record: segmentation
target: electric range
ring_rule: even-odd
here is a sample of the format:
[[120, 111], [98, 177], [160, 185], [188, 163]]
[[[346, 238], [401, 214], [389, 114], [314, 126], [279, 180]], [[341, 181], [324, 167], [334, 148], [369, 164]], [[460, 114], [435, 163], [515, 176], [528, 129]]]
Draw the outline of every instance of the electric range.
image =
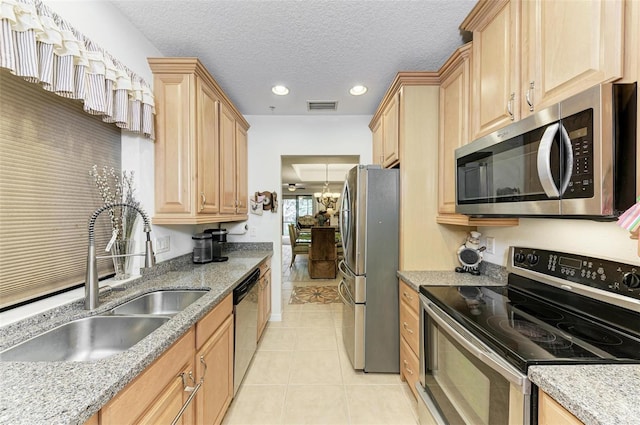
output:
[[[515, 413], [526, 424], [536, 423], [537, 392], [526, 376], [528, 366], [542, 364], [575, 364], [640, 363], [640, 266], [587, 256], [525, 247], [510, 247], [507, 285], [498, 287], [480, 286], [424, 286], [420, 288], [422, 310], [421, 325], [421, 385], [432, 417], [444, 423], [508, 423]], [[510, 406], [514, 399], [522, 398], [522, 407]], [[475, 389], [472, 395], [469, 389], [463, 390], [462, 386]]]

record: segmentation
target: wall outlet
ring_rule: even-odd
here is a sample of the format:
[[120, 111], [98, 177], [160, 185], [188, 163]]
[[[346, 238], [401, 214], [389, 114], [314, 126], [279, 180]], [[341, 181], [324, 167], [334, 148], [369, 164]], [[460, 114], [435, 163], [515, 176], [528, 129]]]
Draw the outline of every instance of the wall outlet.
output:
[[495, 238], [493, 237], [488, 237], [490, 236], [486, 237], [486, 252], [489, 254], [495, 254]]
[[164, 253], [170, 251], [170, 236], [168, 235], [166, 236], [160, 237], [156, 239], [155, 249], [155, 253], [157, 254]]
[[255, 227], [250, 227], [249, 230], [249, 236], [253, 238], [255, 238], [257, 236], [256, 229]]

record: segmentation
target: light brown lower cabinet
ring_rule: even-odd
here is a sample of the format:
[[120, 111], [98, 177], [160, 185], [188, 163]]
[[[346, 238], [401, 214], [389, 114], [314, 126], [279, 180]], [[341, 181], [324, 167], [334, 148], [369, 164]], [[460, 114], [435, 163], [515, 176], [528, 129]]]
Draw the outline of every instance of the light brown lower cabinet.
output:
[[194, 387], [204, 378], [196, 396], [186, 408], [177, 423], [182, 424], [217, 424], [221, 422], [233, 396], [233, 297], [230, 293], [223, 301], [204, 317], [133, 381], [119, 393], [93, 417], [86, 423], [104, 425], [147, 424], [172, 423], [192, 393], [188, 387]]
[[580, 420], [567, 410], [550, 396], [543, 391], [539, 389], [538, 416], [538, 425], [585, 425]]
[[269, 258], [260, 265], [260, 279], [258, 283], [259, 292], [258, 295], [258, 317], [257, 340], [259, 341], [268, 322], [271, 314], [271, 271], [270, 267], [271, 259]]
[[400, 374], [401, 380], [406, 381], [417, 400], [418, 396], [416, 392], [415, 385], [419, 378], [419, 299], [417, 291], [401, 280], [399, 281], [400, 313]]

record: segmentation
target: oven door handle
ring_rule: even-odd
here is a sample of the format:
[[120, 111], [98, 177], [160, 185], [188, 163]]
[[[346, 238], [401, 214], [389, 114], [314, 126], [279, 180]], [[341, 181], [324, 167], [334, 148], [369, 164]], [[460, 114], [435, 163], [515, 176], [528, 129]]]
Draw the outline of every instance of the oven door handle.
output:
[[[510, 365], [483, 345], [479, 340], [465, 331], [456, 329], [447, 317], [445, 312], [431, 302], [423, 300], [423, 305], [430, 317], [434, 319], [443, 329], [443, 330], [479, 360], [497, 372], [510, 382], [519, 387], [523, 395], [529, 395], [531, 390], [530, 383], [526, 376]], [[464, 336], [460, 333], [463, 332], [468, 335]]]

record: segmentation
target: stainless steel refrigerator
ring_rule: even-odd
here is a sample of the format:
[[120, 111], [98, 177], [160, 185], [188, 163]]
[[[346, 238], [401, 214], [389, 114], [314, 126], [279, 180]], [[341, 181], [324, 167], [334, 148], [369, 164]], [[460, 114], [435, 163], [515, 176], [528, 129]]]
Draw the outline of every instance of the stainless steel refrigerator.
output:
[[398, 269], [399, 233], [399, 171], [395, 169], [386, 169], [373, 165], [359, 165], [348, 171], [340, 203], [340, 230], [345, 258], [339, 263], [340, 283], [338, 289], [343, 305], [343, 341], [354, 369], [361, 369], [367, 372], [399, 373], [399, 318], [398, 279], [396, 273]]

